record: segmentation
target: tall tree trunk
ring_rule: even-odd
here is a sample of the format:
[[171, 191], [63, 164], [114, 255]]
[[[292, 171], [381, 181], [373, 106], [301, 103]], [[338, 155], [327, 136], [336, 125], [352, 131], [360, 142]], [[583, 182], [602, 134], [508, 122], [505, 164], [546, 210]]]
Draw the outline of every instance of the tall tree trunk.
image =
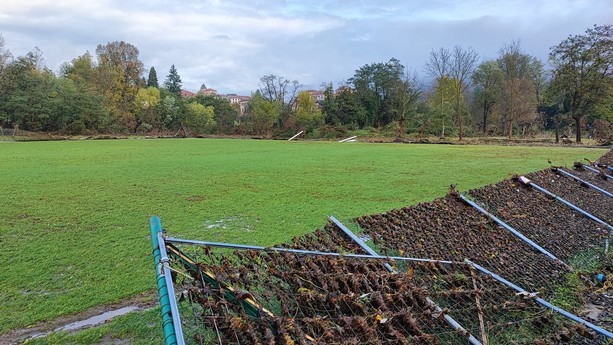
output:
[[441, 92], [441, 107], [440, 105], [441, 112], [442, 126], [442, 130], [440, 138], [443, 139], [445, 136], [445, 123], [443, 106], [444, 102], [444, 88]]
[[482, 128], [484, 136], [486, 135], [487, 125], [487, 119], [488, 115], [487, 108], [487, 104], [485, 101], [483, 104], [483, 119]]
[[398, 124], [398, 131], [397, 136], [399, 139], [403, 139], [404, 138], [405, 130], [406, 132], [405, 123], [406, 119], [405, 116], [403, 116], [399, 119]]
[[512, 138], [513, 126], [513, 122], [511, 119], [508, 123], [508, 139], [511, 139]]
[[560, 121], [557, 117], [557, 114], [554, 118], [555, 130], [555, 143], [559, 143], [559, 135], [560, 125]]
[[459, 127], [459, 140], [461, 141], [463, 138], [463, 116], [460, 107], [460, 103], [459, 96], [456, 96], [459, 98], [456, 98], [456, 116], [458, 121]]
[[581, 143], [581, 139], [582, 135], [581, 130], [581, 123], [582, 115], [578, 114], [573, 114], [573, 119], [575, 119], [576, 127], [576, 141], [577, 143]]

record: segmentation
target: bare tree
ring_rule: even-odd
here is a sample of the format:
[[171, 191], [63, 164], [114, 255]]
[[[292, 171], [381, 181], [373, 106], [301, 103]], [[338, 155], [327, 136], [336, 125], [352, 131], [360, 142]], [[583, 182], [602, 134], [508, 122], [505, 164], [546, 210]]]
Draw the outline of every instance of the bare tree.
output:
[[519, 41], [513, 41], [512, 43], [504, 46], [500, 51], [500, 56], [497, 61], [500, 68], [503, 74], [501, 111], [505, 120], [505, 130], [510, 140], [513, 133], [513, 128], [516, 124], [524, 128], [524, 132], [527, 125], [533, 122], [537, 117], [537, 99], [534, 80], [535, 70], [541, 65], [537, 66], [539, 61], [522, 51]]
[[466, 50], [459, 46], [455, 46], [452, 53], [451, 66], [450, 70], [453, 83], [454, 98], [455, 104], [454, 108], [455, 118], [455, 123], [459, 130], [459, 139], [462, 140], [464, 132], [464, 123], [466, 110], [465, 99], [465, 93], [470, 84], [470, 79], [475, 69], [478, 58], [478, 54], [473, 48], [469, 47]]
[[444, 105], [447, 97], [449, 97], [443, 84], [445, 80], [449, 79], [450, 74], [449, 70], [451, 62], [451, 54], [448, 49], [442, 47], [437, 51], [431, 51], [429, 61], [427, 61], [425, 67], [426, 73], [435, 79], [436, 87], [440, 90], [437, 93], [437, 100], [439, 104], [439, 108], [440, 112], [439, 116], [442, 120], [441, 133], [440, 138], [445, 138], [445, 122]]
[[302, 86], [297, 80], [291, 81], [281, 76], [271, 75], [263, 76], [260, 80], [259, 89], [264, 99], [273, 102], [277, 102], [284, 106], [293, 106], [295, 103], [297, 98], [298, 92]]
[[425, 69], [428, 74], [432, 77], [439, 79], [449, 76], [450, 72], [451, 58], [451, 54], [447, 48], [441, 48], [437, 51], [431, 50], [429, 62], [427, 60]]
[[2, 34], [0, 32], [0, 74], [3, 72], [6, 67], [10, 62], [12, 58], [12, 55], [9, 50], [5, 47], [6, 43], [4, 38]]
[[271, 75], [264, 76], [260, 79], [259, 90], [263, 98], [268, 101], [278, 104], [279, 114], [277, 121], [280, 128], [283, 128], [290, 117], [293, 109], [295, 108], [298, 94], [298, 91], [303, 87], [297, 80], [291, 81], [281, 76]]
[[416, 113], [418, 103], [424, 92], [424, 86], [416, 71], [411, 72], [407, 69], [398, 84], [393, 90], [393, 96], [392, 98], [395, 102], [395, 108], [398, 114], [394, 117], [398, 120], [398, 139], [402, 139], [405, 133], [406, 127], [406, 121], [409, 116]]
[[[426, 72], [436, 80], [437, 84], [443, 82], [446, 78], [451, 80], [451, 86], [453, 105], [454, 124], [459, 128], [459, 139], [463, 139], [464, 129], [464, 122], [466, 110], [465, 101], [465, 93], [470, 85], [470, 79], [475, 69], [478, 58], [477, 52], [471, 47], [465, 49], [460, 46], [455, 46], [452, 51], [445, 48], [441, 48], [437, 51], [431, 51], [429, 62], [426, 62]], [[440, 96], [441, 105], [443, 104], [447, 95], [441, 91]], [[441, 137], [444, 137], [444, 123]], [[440, 107], [442, 112], [444, 107]]]

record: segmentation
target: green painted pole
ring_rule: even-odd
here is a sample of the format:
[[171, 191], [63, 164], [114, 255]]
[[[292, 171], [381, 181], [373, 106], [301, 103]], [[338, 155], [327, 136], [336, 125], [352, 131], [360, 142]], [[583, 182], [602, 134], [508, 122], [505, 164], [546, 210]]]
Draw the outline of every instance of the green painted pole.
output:
[[168, 289], [163, 272], [163, 265], [161, 262], [161, 255], [159, 247], [158, 235], [162, 230], [160, 218], [157, 216], [152, 216], [150, 219], [150, 224], [152, 244], [158, 291], [160, 305], [165, 342], [166, 345], [177, 345], [177, 340], [174, 328], [168, 291]]

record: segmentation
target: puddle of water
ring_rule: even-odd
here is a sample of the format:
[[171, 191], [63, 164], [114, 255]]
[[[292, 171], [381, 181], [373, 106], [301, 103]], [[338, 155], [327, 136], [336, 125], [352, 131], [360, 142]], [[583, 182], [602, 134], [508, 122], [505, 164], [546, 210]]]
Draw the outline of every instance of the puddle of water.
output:
[[55, 329], [51, 331], [36, 333], [30, 336], [30, 338], [41, 338], [46, 336], [54, 332], [65, 331], [72, 331], [101, 324], [118, 316], [124, 315], [130, 312], [142, 309], [134, 305], [125, 307], [103, 313], [84, 320], [80, 320], [63, 326]]
[[64, 326], [57, 329], [56, 331], [70, 331], [82, 328], [100, 324], [109, 320], [115, 317], [120, 316], [139, 309], [138, 307], [134, 306], [128, 306], [126, 307], [106, 312], [102, 314], [94, 316], [88, 319], [75, 322]]

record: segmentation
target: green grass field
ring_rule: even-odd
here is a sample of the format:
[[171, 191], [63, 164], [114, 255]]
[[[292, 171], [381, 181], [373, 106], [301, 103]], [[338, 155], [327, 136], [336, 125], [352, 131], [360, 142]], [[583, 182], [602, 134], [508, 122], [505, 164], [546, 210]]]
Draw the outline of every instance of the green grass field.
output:
[[266, 245], [282, 242], [325, 225], [328, 214], [346, 220], [368, 213], [380, 212], [443, 196], [452, 182], [462, 191], [508, 178], [513, 173], [524, 173], [548, 167], [548, 159], [559, 165], [570, 165], [573, 161], [601, 157], [607, 150], [581, 148], [423, 145], [194, 139], [168, 140], [73, 141], [55, 142], [0, 142], [0, 197], [2, 201], [0, 229], [0, 260], [5, 265], [0, 272], [0, 333], [87, 309], [100, 304], [111, 303], [155, 287], [148, 222], [150, 216], [156, 213], [173, 236], [209, 240]]

